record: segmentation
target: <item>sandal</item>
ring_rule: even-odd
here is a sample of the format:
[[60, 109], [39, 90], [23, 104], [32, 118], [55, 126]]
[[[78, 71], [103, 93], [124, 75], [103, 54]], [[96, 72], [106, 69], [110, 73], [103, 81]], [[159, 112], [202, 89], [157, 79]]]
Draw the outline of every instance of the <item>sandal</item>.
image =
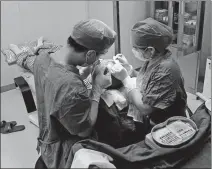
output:
[[[1, 128], [5, 127], [6, 123], [9, 123], [3, 120], [2, 122], [1, 120], [0, 126]], [[8, 122], [10, 123], [14, 126], [18, 124], [17, 123], [16, 121], [10, 121], [12, 122]]]
[[21, 131], [25, 129], [25, 127], [26, 126], [22, 125], [17, 126], [13, 124], [15, 123], [7, 122], [4, 127], [1, 127], [1, 133], [6, 134], [10, 133], [15, 132]]

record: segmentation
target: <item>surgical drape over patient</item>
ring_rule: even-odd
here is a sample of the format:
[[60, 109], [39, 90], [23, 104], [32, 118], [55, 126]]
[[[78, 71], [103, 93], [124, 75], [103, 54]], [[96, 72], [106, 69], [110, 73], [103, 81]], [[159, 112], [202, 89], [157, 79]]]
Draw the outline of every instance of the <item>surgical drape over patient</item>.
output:
[[151, 46], [158, 50], [159, 52], [163, 52], [165, 48], [166, 48], [171, 44], [173, 37], [173, 32], [172, 28], [168, 27], [168, 26], [161, 23], [151, 18], [148, 18], [135, 24], [131, 30], [131, 37], [132, 45], [133, 47], [143, 49], [149, 46]]
[[108, 49], [115, 41], [116, 37], [116, 32], [114, 31], [109, 27], [101, 21], [95, 19], [92, 19], [88, 20], [82, 21], [75, 25], [72, 32], [72, 38], [79, 44], [91, 50], [94, 50], [98, 52], [101, 52]]

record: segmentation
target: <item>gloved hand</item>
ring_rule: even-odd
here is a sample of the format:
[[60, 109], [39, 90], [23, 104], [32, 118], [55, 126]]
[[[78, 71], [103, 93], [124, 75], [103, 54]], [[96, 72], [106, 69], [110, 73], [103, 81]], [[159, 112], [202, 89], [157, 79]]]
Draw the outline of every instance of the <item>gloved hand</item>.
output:
[[[77, 67], [79, 70], [80, 75], [83, 80], [87, 78], [91, 79], [90, 78], [90, 75], [93, 74], [94, 70], [97, 65], [101, 63], [101, 59], [98, 59], [98, 60], [93, 63], [93, 64], [86, 67], [78, 66]], [[91, 81], [89, 80], [88, 80], [89, 82]]]
[[129, 64], [126, 58], [123, 54], [118, 54], [112, 58], [115, 60], [117, 60], [124, 66], [125, 65], [129, 65]]
[[92, 85], [93, 83], [92, 90], [92, 97], [91, 99], [96, 101], [99, 102], [101, 94], [103, 94], [105, 92], [105, 88], [109, 87], [112, 83], [112, 80], [110, 71], [108, 71], [105, 75], [104, 72], [103, 65], [102, 67], [100, 63], [99, 65], [95, 66], [94, 70], [92, 74]]
[[113, 76], [121, 81], [122, 81], [123, 84], [126, 88], [128, 92], [127, 93], [131, 91], [131, 90], [136, 88], [136, 84], [135, 83], [132, 79], [128, 74], [126, 69], [120, 64], [117, 63], [112, 67], [111, 72]]
[[84, 67], [78, 66], [79, 72], [82, 79], [86, 79], [91, 73], [93, 69], [93, 67], [91, 64], [90, 66]]
[[119, 80], [123, 82], [125, 78], [127, 78], [129, 76], [127, 71], [121, 64], [117, 63], [116, 64], [115, 63], [111, 69], [111, 72], [114, 77]]
[[116, 63], [119, 62], [127, 71], [129, 75], [132, 73], [133, 69], [132, 65], [130, 65], [126, 58], [123, 54], [117, 54], [117, 55], [113, 57], [114, 61], [116, 61]]

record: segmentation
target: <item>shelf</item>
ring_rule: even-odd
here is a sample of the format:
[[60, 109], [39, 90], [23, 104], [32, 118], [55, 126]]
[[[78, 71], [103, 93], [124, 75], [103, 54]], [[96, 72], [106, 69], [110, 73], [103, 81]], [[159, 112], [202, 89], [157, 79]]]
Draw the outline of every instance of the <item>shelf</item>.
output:
[[[174, 1], [173, 0], [172, 5], [165, 6], [168, 8], [169, 19], [172, 21], [170, 22], [159, 21], [166, 24], [169, 23], [176, 35], [174, 36], [172, 44], [170, 44], [169, 48], [173, 54], [174, 58], [178, 59], [180, 65], [184, 71], [185, 77], [186, 77], [185, 84], [186, 88], [193, 93], [196, 93], [196, 90], [198, 78], [199, 68], [200, 59], [199, 55], [200, 51], [199, 50], [198, 42], [202, 35], [201, 36], [198, 34], [202, 33], [201, 29], [203, 24], [203, 17], [204, 12], [202, 12], [202, 9], [204, 2], [198, 1], [196, 1], [194, 7], [192, 3], [188, 3], [183, 1], [179, 1], [179, 2]], [[186, 23], [186, 13], [190, 13], [190, 17], [188, 18], [189, 22]], [[155, 12], [155, 7], [157, 7], [155, 1], [151, 2], [154, 6], [152, 11]], [[166, 7], [162, 5], [160, 6], [164, 8]], [[164, 4], [161, 0], [160, 2], [162, 4]], [[195, 77], [192, 79], [191, 81], [191, 77]], [[183, 34], [187, 34], [187, 36], [185, 35]], [[154, 13], [151, 14], [154, 15]], [[176, 43], [177, 40], [177, 45]]]

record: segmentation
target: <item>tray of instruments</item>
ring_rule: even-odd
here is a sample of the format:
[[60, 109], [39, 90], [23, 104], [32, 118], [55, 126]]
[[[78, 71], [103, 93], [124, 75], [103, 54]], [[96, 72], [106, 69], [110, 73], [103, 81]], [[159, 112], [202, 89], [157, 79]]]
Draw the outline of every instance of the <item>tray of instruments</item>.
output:
[[175, 116], [170, 118], [163, 123], [161, 123], [157, 125], [152, 128], [151, 133], [153, 140], [155, 143], [162, 147], [178, 147], [184, 144], [185, 144], [193, 138], [198, 131], [198, 129], [196, 125], [192, 120], [185, 117], [179, 116]]

